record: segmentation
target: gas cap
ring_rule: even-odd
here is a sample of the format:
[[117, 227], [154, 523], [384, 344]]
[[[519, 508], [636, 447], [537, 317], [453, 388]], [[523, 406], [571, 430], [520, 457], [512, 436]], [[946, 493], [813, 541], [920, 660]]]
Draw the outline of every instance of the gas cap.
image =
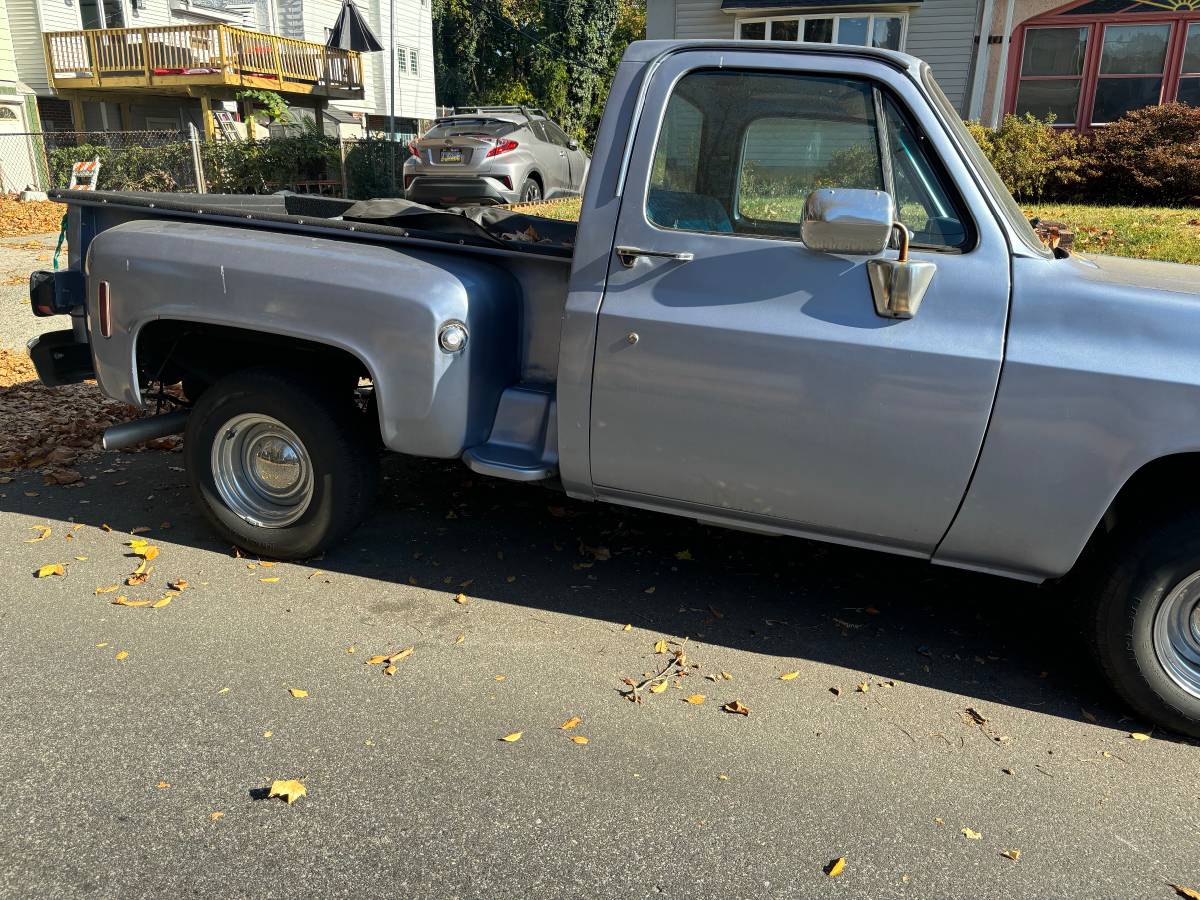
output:
[[443, 324], [439, 330], [438, 341], [442, 350], [448, 353], [457, 353], [465, 347], [468, 339], [468, 332], [464, 323], [453, 319]]

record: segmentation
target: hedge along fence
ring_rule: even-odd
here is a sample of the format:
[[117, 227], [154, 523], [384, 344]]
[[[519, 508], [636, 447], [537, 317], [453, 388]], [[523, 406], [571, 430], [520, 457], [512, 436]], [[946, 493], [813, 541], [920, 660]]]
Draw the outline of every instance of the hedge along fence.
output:
[[[200, 144], [202, 165], [210, 193], [267, 193], [296, 186], [303, 182], [342, 182], [342, 154], [345, 158], [345, 197], [362, 198], [402, 194], [402, 166], [409, 153], [404, 143], [370, 139], [340, 141], [336, 138], [305, 133], [293, 136], [264, 138], [256, 141], [213, 141]], [[101, 165], [99, 187], [109, 191], [195, 191], [196, 185], [191, 144], [180, 134], [172, 134], [169, 140], [148, 138], [149, 133], [82, 134], [79, 141], [45, 148], [49, 186], [64, 189], [69, 183], [73, 163], [99, 158]], [[47, 134], [45, 144], [53, 143]]]

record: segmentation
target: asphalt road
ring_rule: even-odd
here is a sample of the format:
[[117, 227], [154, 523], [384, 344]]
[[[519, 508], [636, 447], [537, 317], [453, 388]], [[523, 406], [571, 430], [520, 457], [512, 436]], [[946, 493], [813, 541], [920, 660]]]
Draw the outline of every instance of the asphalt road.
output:
[[[1147, 730], [1105, 696], [1077, 654], [1060, 598], [1044, 590], [858, 551], [716, 530], [652, 514], [570, 501], [544, 490], [479, 479], [457, 464], [390, 460], [378, 511], [348, 543], [311, 564], [263, 567], [216, 541], [189, 505], [179, 453], [146, 452], [102, 457], [81, 487], [46, 487], [30, 474], [0, 486], [0, 564], [7, 589], [0, 607], [0, 893], [7, 897], [312, 896], [495, 897], [1174, 897], [1170, 882], [1200, 886], [1200, 758], [1195, 745], [1158, 733], [1136, 742], [1129, 732]], [[160, 597], [169, 580], [190, 584], [163, 609], [118, 607], [95, 588], [121, 583], [137, 564], [124, 545], [135, 527], [161, 551], [147, 585], [120, 589], [131, 599]], [[686, 651], [690, 674], [636, 705], [620, 691], [670, 660], [653, 649], [659, 639]], [[272, 780], [297, 778], [308, 791], [292, 805], [265, 796]], [[414, 647], [390, 677], [367, 658]], [[63, 562], [66, 575], [34, 579], [34, 569]], [[822, 871], [837, 856], [847, 860], [837, 879]], [[721, 711], [734, 699], [750, 709], [748, 717]]]

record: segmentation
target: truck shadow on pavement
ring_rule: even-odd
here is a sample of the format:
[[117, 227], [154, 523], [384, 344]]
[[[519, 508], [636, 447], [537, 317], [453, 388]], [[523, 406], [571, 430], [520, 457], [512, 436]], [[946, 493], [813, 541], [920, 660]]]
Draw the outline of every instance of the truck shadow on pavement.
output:
[[[772, 538], [699, 525], [693, 521], [633, 509], [575, 501], [555, 492], [476, 476], [459, 463], [389, 457], [384, 463], [381, 497], [374, 513], [350, 539], [311, 565], [327, 572], [468, 595], [501, 603], [649, 629], [670, 636], [778, 657], [781, 672], [813, 662], [842, 667], [871, 678], [904, 681], [993, 703], [1130, 730], [1138, 725], [1098, 681], [1085, 657], [1063, 591], [933, 566], [921, 561], [783, 537]], [[88, 467], [98, 476], [84, 490], [44, 487], [30, 475], [7, 486], [0, 510], [127, 530], [171, 519], [170, 531], [152, 530], [154, 541], [230, 553], [190, 505], [179, 453], [124, 454], [114, 474], [111, 455]], [[382, 614], [401, 609], [381, 595], [375, 602]]]

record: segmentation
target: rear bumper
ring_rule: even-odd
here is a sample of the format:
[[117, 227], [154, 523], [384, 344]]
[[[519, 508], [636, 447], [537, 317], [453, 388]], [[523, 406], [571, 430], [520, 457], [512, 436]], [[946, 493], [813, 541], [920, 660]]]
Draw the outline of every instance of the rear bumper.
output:
[[461, 204], [490, 205], [510, 204], [517, 201], [518, 190], [506, 190], [497, 179], [486, 177], [465, 177], [426, 175], [415, 175], [405, 193], [406, 199], [427, 205], [457, 205]]
[[47, 386], [58, 386], [77, 383], [95, 377], [90, 345], [76, 340], [73, 328], [45, 333], [30, 340], [27, 345], [30, 356], [41, 382]]

